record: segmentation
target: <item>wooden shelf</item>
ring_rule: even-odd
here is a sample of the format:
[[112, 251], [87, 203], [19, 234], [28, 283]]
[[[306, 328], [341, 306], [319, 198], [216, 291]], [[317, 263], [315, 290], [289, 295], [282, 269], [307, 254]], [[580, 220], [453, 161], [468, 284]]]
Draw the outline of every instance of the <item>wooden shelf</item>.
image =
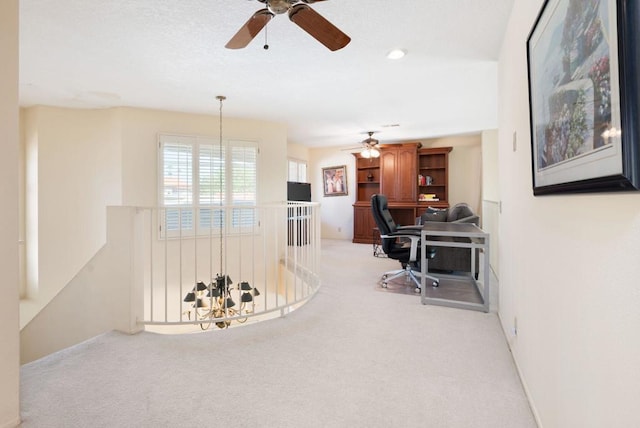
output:
[[[378, 158], [362, 158], [359, 153], [353, 154], [356, 158], [356, 200], [364, 202], [368, 205], [372, 195], [379, 193], [380, 185], [380, 162]], [[374, 219], [365, 217], [372, 215], [365, 210], [359, 214], [359, 222], [365, 221], [369, 224]]]
[[362, 158], [359, 153], [355, 153], [354, 156], [356, 156], [356, 167], [358, 170], [363, 169], [372, 169], [379, 168], [380, 164], [380, 162], [379, 158], [373, 158], [365, 159], [367, 158]]
[[438, 204], [448, 208], [448, 155], [452, 149], [451, 147], [444, 147], [442, 148], [426, 148], [418, 151], [418, 174], [426, 177], [430, 177], [431, 184], [418, 185], [418, 194], [425, 193], [430, 193], [435, 194], [439, 201], [418, 201], [423, 204], [428, 204], [432, 206]]
[[[354, 153], [356, 160], [356, 201], [354, 205], [354, 233], [353, 242], [362, 243], [372, 243], [374, 238], [373, 230], [376, 226], [371, 213], [370, 200], [372, 195], [380, 193], [386, 195], [389, 201], [389, 208], [396, 223], [405, 225], [414, 224], [415, 218], [421, 214], [429, 207], [448, 208], [448, 155], [452, 147], [421, 149], [421, 143], [405, 143], [380, 146], [381, 156], [373, 159], [365, 159], [358, 153]], [[440, 201], [419, 201], [419, 194], [434, 193]], [[432, 185], [418, 185], [417, 175], [431, 176]]]
[[380, 171], [379, 167], [372, 167], [368, 166], [363, 168], [357, 168], [357, 181], [358, 185], [365, 184], [377, 183], [379, 186], [380, 178]]

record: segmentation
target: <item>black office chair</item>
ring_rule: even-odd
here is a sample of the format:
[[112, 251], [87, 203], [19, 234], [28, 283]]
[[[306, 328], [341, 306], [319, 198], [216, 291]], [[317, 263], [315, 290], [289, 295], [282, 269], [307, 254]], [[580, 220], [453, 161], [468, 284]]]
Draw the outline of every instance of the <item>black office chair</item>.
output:
[[[372, 214], [380, 233], [382, 249], [389, 258], [399, 261], [402, 265], [402, 269], [385, 272], [382, 277], [382, 286], [386, 288], [388, 281], [404, 275], [414, 281], [416, 285], [415, 292], [420, 292], [421, 284], [419, 277], [420, 273], [420, 257], [421, 253], [420, 236], [422, 226], [397, 226], [390, 213], [386, 196], [374, 194], [371, 199]], [[433, 258], [436, 251], [434, 247], [427, 247], [426, 258]], [[434, 287], [439, 286], [439, 280], [435, 277], [427, 275], [427, 279], [431, 280]]]

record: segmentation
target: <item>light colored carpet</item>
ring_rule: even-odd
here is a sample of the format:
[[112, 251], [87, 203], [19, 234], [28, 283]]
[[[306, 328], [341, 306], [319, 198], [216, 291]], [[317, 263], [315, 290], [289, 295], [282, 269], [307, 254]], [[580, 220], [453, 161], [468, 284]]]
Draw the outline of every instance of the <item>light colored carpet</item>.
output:
[[420, 304], [419, 295], [379, 292], [379, 274], [396, 266], [395, 261], [371, 257], [371, 247], [342, 241], [324, 241], [323, 246], [323, 285], [317, 296], [305, 306], [285, 317], [232, 329], [182, 335], [163, 335], [144, 333], [132, 336], [111, 332], [24, 366], [20, 375], [23, 427], [387, 427], [536, 427], [496, 315]]

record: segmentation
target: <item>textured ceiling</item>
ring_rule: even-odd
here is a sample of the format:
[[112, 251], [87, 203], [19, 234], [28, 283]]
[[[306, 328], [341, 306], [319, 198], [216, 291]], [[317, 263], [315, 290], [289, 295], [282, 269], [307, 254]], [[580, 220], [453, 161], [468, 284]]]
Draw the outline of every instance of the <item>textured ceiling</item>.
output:
[[[353, 144], [365, 138], [365, 131], [380, 131], [375, 137], [384, 142], [475, 132], [497, 126], [497, 58], [513, 0], [332, 0], [311, 5], [315, 10], [351, 37], [352, 42], [340, 51], [331, 52], [283, 15], [276, 16], [267, 27], [269, 50], [264, 50], [264, 31], [244, 50], [227, 50], [224, 45], [254, 12], [264, 5], [252, 0], [20, 0], [20, 100], [22, 107], [39, 104], [84, 108], [130, 106], [218, 115], [217, 94], [228, 96], [223, 108], [225, 116], [266, 120], [288, 123], [289, 141], [310, 146], [336, 146]], [[393, 61], [386, 58], [386, 53], [395, 47], [407, 50], [405, 58]]]

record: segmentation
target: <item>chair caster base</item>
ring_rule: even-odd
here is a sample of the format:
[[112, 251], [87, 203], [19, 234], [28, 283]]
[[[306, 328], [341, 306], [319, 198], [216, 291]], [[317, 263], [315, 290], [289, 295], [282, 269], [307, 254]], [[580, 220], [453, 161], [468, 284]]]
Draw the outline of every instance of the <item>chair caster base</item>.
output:
[[387, 282], [382, 282], [381, 286], [383, 287], [381, 288], [387, 288], [387, 284], [388, 286]]
[[435, 281], [432, 283], [432, 287], [436, 288], [439, 287], [439, 282]]
[[421, 289], [420, 287], [416, 287], [414, 290], [415, 293], [421, 293]]

